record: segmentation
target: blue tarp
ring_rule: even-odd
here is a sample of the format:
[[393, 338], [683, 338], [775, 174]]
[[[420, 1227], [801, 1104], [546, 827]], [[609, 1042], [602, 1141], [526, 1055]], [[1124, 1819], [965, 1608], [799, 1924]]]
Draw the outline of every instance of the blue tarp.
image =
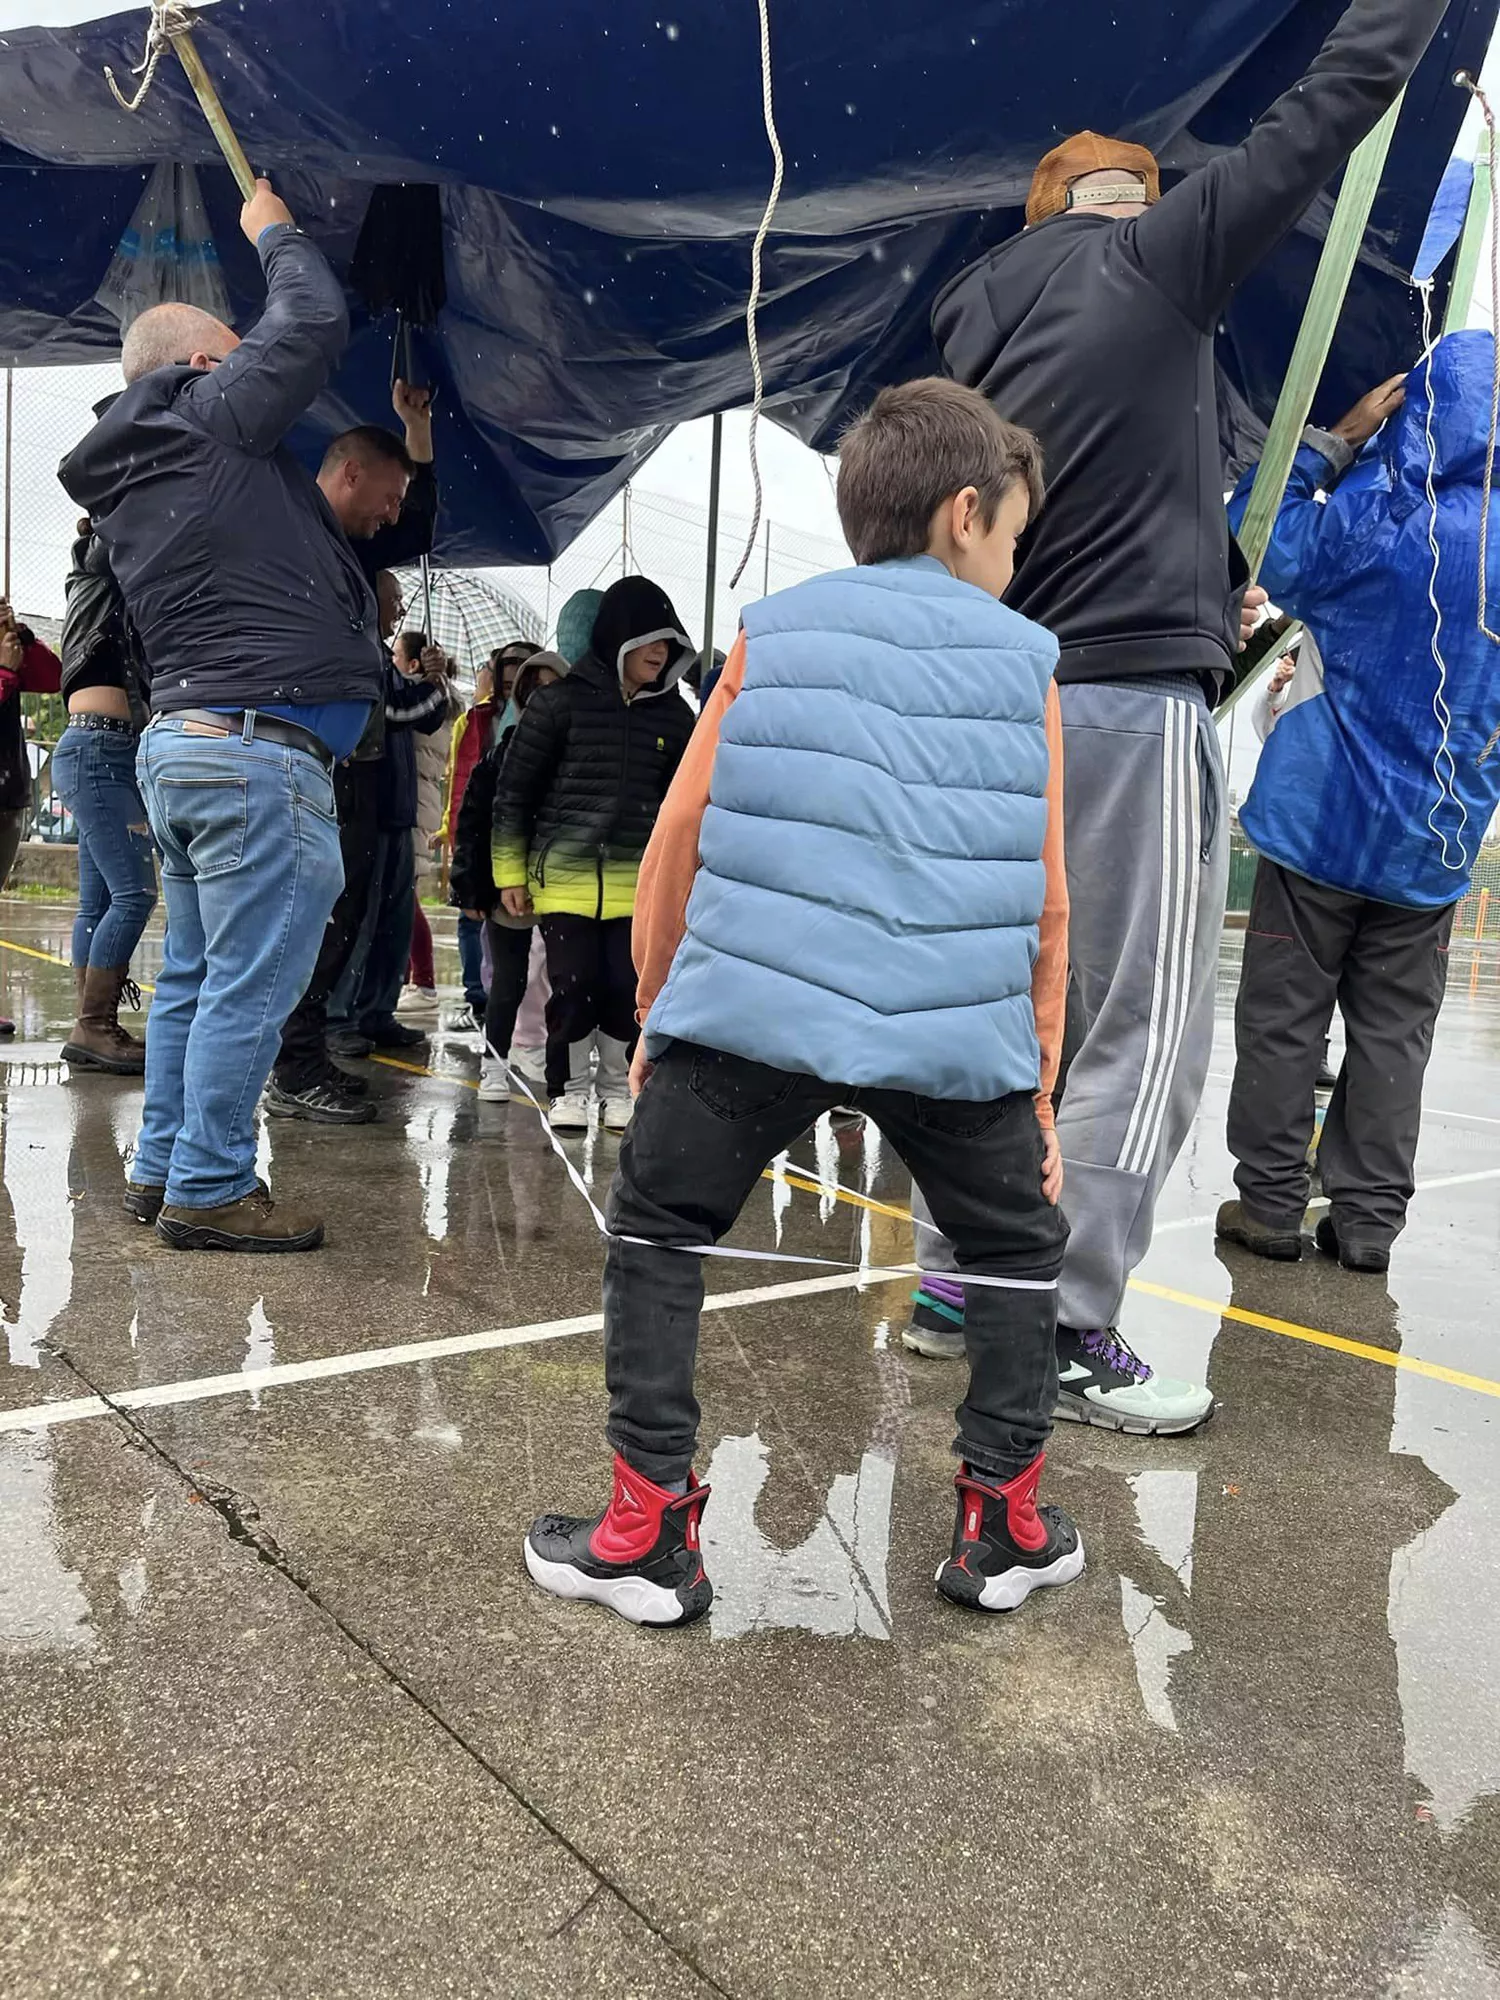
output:
[[[442, 184], [450, 303], [423, 351], [442, 390], [443, 557], [472, 563], [545, 561], [569, 542], [677, 422], [750, 399], [743, 321], [751, 241], [768, 184], [755, 0], [236, 0], [202, 16], [197, 39], [248, 152], [345, 271], [373, 184], [406, 180]], [[1135, 0], [1130, 7], [1037, 0], [862, 0], [859, 6], [771, 0], [777, 114], [787, 158], [786, 189], [769, 251], [761, 336], [772, 416], [823, 449], [879, 384], [928, 369], [930, 300], [963, 263], [1015, 230], [1034, 160], [1063, 133], [1089, 125], [1151, 144], [1171, 174], [1230, 144], [1305, 66], [1340, 11], [1340, 0]], [[259, 272], [235, 225], [239, 199], [173, 58], [139, 117], [118, 110], [101, 75], [137, 59], [142, 12], [72, 29], [0, 34], [0, 353], [30, 363], [100, 359], [113, 327], [92, 299], [156, 159], [196, 161], [237, 311], [254, 316]], [[1417, 314], [1405, 280], [1466, 102], [1449, 80], [1459, 65], [1479, 69], [1495, 20], [1496, 0], [1455, 0], [1439, 41], [1414, 81], [1319, 407], [1328, 420], [1418, 352]], [[1224, 326], [1222, 416], [1231, 463], [1254, 455], [1289, 355], [1329, 210], [1325, 200], [1237, 298]], [[319, 423], [370, 420], [387, 408], [393, 322], [364, 319]]]

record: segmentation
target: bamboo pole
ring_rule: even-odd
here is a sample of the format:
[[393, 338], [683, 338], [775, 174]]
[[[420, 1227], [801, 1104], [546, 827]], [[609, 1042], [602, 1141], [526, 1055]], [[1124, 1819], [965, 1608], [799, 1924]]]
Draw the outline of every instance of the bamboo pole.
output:
[[706, 676], [713, 666], [715, 607], [716, 598], [723, 425], [722, 414], [715, 413], [712, 420], [709, 508], [705, 570], [705, 595], [704, 634], [701, 658], [701, 675]]
[[256, 177], [224, 110], [216, 89], [198, 53], [190, 30], [185, 28], [168, 34], [169, 38], [214, 135], [244, 197], [248, 201], [256, 192]]

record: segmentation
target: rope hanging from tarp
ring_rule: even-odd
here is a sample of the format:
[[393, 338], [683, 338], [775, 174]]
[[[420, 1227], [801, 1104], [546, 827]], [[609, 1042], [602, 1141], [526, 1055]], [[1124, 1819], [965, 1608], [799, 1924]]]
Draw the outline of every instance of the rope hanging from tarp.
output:
[[155, 82], [162, 58], [170, 48], [177, 56], [244, 199], [249, 201], [256, 191], [256, 178], [196, 48], [192, 32], [198, 11], [184, 0], [151, 0], [151, 14], [142, 61], [130, 72], [141, 80], [132, 97], [124, 94], [110, 66], [104, 68], [104, 76], [117, 103], [129, 113], [139, 113]]

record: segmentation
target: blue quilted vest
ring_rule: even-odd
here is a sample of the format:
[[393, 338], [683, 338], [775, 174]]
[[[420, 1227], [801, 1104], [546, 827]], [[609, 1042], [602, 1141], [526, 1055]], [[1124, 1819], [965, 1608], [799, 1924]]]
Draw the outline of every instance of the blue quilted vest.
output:
[[1039, 1085], [1039, 1053], [1030, 995], [1043, 895], [1048, 769], [1044, 705], [1059, 651], [1053, 637], [927, 557], [823, 575], [745, 609], [745, 680], [722, 725], [684, 937], [647, 1023], [648, 1051], [679, 1038], [833, 1082], [906, 1090], [934, 1098], [986, 1100]]

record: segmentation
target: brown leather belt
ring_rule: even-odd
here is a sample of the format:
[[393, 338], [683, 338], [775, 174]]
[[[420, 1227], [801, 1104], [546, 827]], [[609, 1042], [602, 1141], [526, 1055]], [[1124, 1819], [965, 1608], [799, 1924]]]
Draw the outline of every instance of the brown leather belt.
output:
[[205, 730], [222, 737], [239, 736], [246, 741], [262, 740], [300, 750], [314, 757], [327, 769], [333, 769], [334, 758], [329, 746], [314, 732], [284, 718], [253, 710], [230, 712], [195, 709], [164, 711], [154, 720], [192, 723], [196, 730]]

